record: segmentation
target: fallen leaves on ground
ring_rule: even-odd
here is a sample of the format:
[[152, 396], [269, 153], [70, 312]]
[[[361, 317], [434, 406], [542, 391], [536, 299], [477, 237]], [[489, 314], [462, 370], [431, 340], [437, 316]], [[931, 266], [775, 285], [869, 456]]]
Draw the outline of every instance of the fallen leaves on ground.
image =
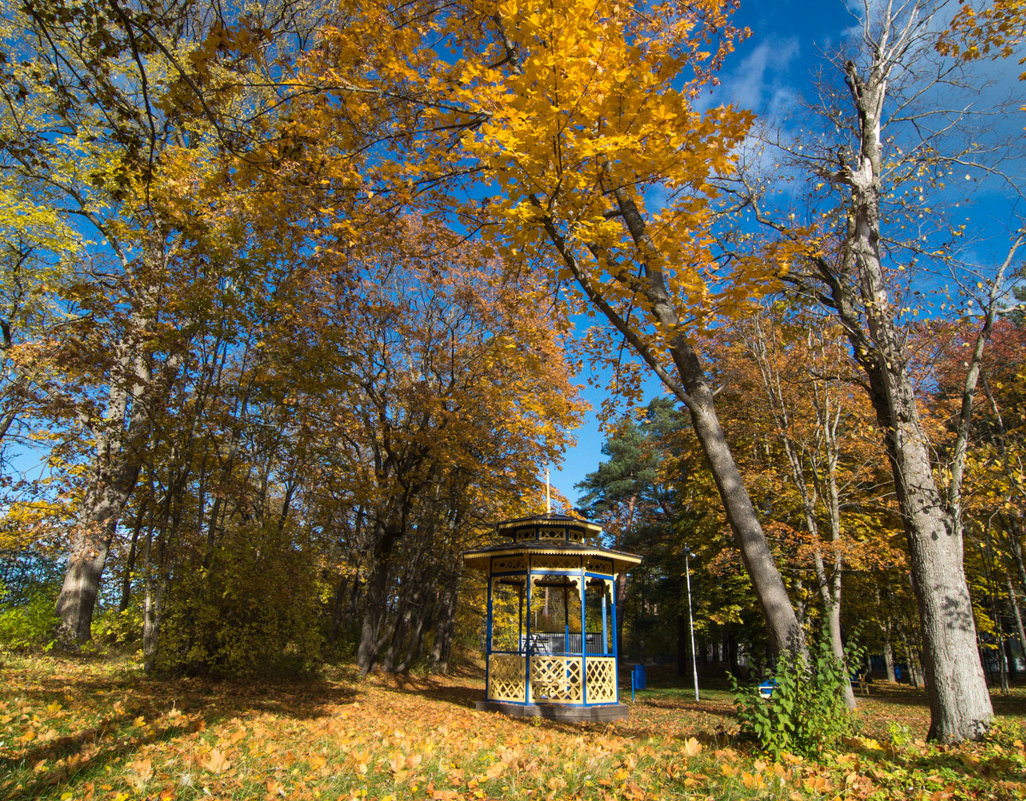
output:
[[717, 692], [697, 703], [674, 690], [654, 690], [638, 696], [628, 721], [590, 726], [509, 718], [472, 709], [482, 691], [479, 677], [356, 681], [354, 677], [286, 686], [148, 680], [128, 665], [46, 658], [14, 660], [5, 667], [0, 685], [0, 798], [112, 801], [191, 799], [350, 799], [460, 801], [559, 799], [725, 799], [833, 800], [1002, 801], [1026, 797], [1026, 753], [1021, 715], [1007, 716], [990, 742], [950, 748], [928, 745], [919, 739], [928, 719], [922, 698], [908, 693], [877, 697], [862, 705], [863, 734], [846, 742], [844, 752], [809, 761], [788, 755], [773, 764], [733, 739], [734, 720], [729, 696]]

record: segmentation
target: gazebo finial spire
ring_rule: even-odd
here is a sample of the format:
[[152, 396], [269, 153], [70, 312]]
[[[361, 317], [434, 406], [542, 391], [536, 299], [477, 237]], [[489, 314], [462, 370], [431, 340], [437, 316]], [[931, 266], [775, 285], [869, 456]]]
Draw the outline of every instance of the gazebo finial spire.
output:
[[550, 468], [546, 467], [546, 513], [550, 515], [552, 510], [551, 505], [550, 480], [549, 469]]

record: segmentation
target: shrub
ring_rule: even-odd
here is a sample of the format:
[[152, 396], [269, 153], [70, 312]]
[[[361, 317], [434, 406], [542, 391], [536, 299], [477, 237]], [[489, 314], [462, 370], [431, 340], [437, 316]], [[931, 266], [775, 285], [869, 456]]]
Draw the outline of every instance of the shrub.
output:
[[318, 622], [320, 598], [317, 567], [311, 549], [301, 547], [288, 536], [282, 536], [275, 525], [253, 523], [228, 532], [206, 561], [197, 553], [189, 564], [178, 565], [160, 632], [156, 668], [161, 672], [224, 676], [290, 677], [311, 672], [320, 664], [321, 638]]
[[37, 586], [26, 598], [23, 602], [0, 611], [0, 647], [13, 651], [49, 650], [53, 646], [58, 620], [55, 610], [56, 589], [45, 586]]
[[797, 649], [790, 649], [779, 657], [773, 676], [776, 684], [769, 699], [761, 698], [757, 688], [742, 688], [732, 676], [731, 683], [742, 734], [756, 740], [762, 749], [775, 759], [785, 752], [812, 758], [836, 746], [842, 738], [852, 733], [854, 726], [854, 716], [844, 703], [843, 690], [847, 680], [844, 664], [833, 656], [828, 636], [821, 636], [810, 643], [808, 661], [802, 659]]
[[132, 648], [140, 645], [142, 633], [142, 610], [136, 605], [132, 605], [123, 611], [112, 608], [104, 610], [93, 623], [93, 636], [97, 643], [104, 646], [114, 648]]

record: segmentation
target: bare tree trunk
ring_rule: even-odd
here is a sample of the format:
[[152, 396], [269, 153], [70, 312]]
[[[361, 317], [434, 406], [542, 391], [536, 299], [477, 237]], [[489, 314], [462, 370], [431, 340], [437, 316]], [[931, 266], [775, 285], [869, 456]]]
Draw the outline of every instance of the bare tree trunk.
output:
[[384, 524], [377, 522], [374, 530], [375, 544], [370, 573], [365, 584], [364, 591], [360, 642], [357, 651], [357, 665], [362, 675], [366, 675], [375, 666], [382, 646], [382, 628], [387, 616], [387, 592], [390, 575], [390, 561], [394, 547], [400, 536], [400, 531], [388, 529]]
[[886, 675], [886, 679], [891, 682], [896, 682], [896, 678], [894, 662], [893, 646], [890, 635], [890, 628], [889, 624], [886, 630], [883, 648], [883, 654], [885, 665]]
[[430, 627], [434, 614], [434, 608], [437, 598], [434, 603], [429, 599], [419, 606], [416, 622], [407, 640], [407, 646], [402, 661], [396, 668], [396, 672], [405, 673], [409, 670], [413, 663], [420, 655], [425, 631]]
[[722, 499], [728, 520], [754, 588], [768, 631], [771, 649], [778, 654], [790, 649], [804, 650], [804, 639], [784, 583], [716, 414], [713, 402], [713, 395], [694, 351], [681, 340], [672, 348], [684, 386], [691, 401], [689, 409], [693, 426]]
[[124, 612], [129, 607], [131, 595], [132, 574], [135, 568], [138, 540], [143, 525], [143, 521], [148, 505], [140, 502], [133, 525], [129, 551], [126, 560], [122, 578], [121, 595], [119, 605], [119, 611]]
[[923, 638], [923, 658], [931, 710], [930, 738], [946, 742], [980, 738], [986, 731], [993, 714], [991, 704], [976, 646], [976, 628], [963, 566], [962, 541], [950, 516], [944, 512], [943, 500], [934, 481], [928, 443], [920, 424], [910, 381], [905, 375], [895, 375], [881, 362], [871, 375], [874, 404], [877, 408], [895, 478], [898, 502], [908, 538], [913, 585], [918, 604]]
[[452, 639], [455, 628], [458, 582], [458, 576], [453, 580], [453, 585], [446, 590], [442, 598], [439, 612], [436, 616], [436, 632], [431, 654], [429, 658], [429, 664], [433, 670], [443, 674], [448, 673], [451, 655]]
[[856, 131], [859, 145], [849, 164], [827, 176], [850, 189], [847, 229], [841, 247], [840, 268], [821, 257], [814, 258], [859, 362], [868, 374], [871, 398], [891, 466], [898, 502], [909, 545], [910, 563], [923, 637], [923, 660], [931, 711], [930, 739], [952, 743], [985, 735], [993, 712], [976, 644], [976, 629], [963, 567], [963, 546], [960, 528], [934, 478], [930, 444], [920, 421], [902, 333], [890, 303], [880, 249], [881, 234], [882, 156], [881, 127], [890, 71], [908, 47], [910, 38], [921, 34], [918, 19], [899, 30], [894, 19], [887, 19], [878, 37], [867, 76], [861, 75], [853, 61], [846, 62], [846, 78], [858, 119]]
[[1024, 628], [1022, 616], [1017, 596], [1015, 592], [1011, 576], [1006, 574], [1006, 585], [1010, 604], [1016, 625], [1016, 631], [1018, 636], [1020, 648], [1020, 652], [1026, 657], [1026, 632]]
[[1012, 525], [1008, 526], [1008, 538], [1011, 552], [1016, 566], [1021, 587], [1026, 591], [1026, 560], [1024, 560], [1020, 538], [1021, 516], [1009, 521]]
[[164, 602], [168, 581], [163, 568], [164, 544], [168, 531], [161, 532], [161, 542], [159, 564], [154, 566], [152, 556], [153, 532], [152, 527], [148, 533], [145, 549], [146, 570], [144, 584], [143, 649], [143, 667], [146, 674], [152, 673], [155, 667], [158, 651], [160, 626], [163, 618]]

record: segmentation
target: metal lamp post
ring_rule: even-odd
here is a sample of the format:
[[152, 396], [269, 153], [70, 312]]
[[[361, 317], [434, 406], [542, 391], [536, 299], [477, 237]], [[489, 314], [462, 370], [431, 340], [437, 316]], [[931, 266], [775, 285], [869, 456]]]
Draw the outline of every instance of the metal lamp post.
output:
[[697, 663], [695, 646], [690, 579], [689, 558], [693, 555], [689, 547], [685, 546], [686, 582], [688, 598], [688, 603], [691, 649], [695, 700], [699, 701], [699, 694], [697, 670]]

